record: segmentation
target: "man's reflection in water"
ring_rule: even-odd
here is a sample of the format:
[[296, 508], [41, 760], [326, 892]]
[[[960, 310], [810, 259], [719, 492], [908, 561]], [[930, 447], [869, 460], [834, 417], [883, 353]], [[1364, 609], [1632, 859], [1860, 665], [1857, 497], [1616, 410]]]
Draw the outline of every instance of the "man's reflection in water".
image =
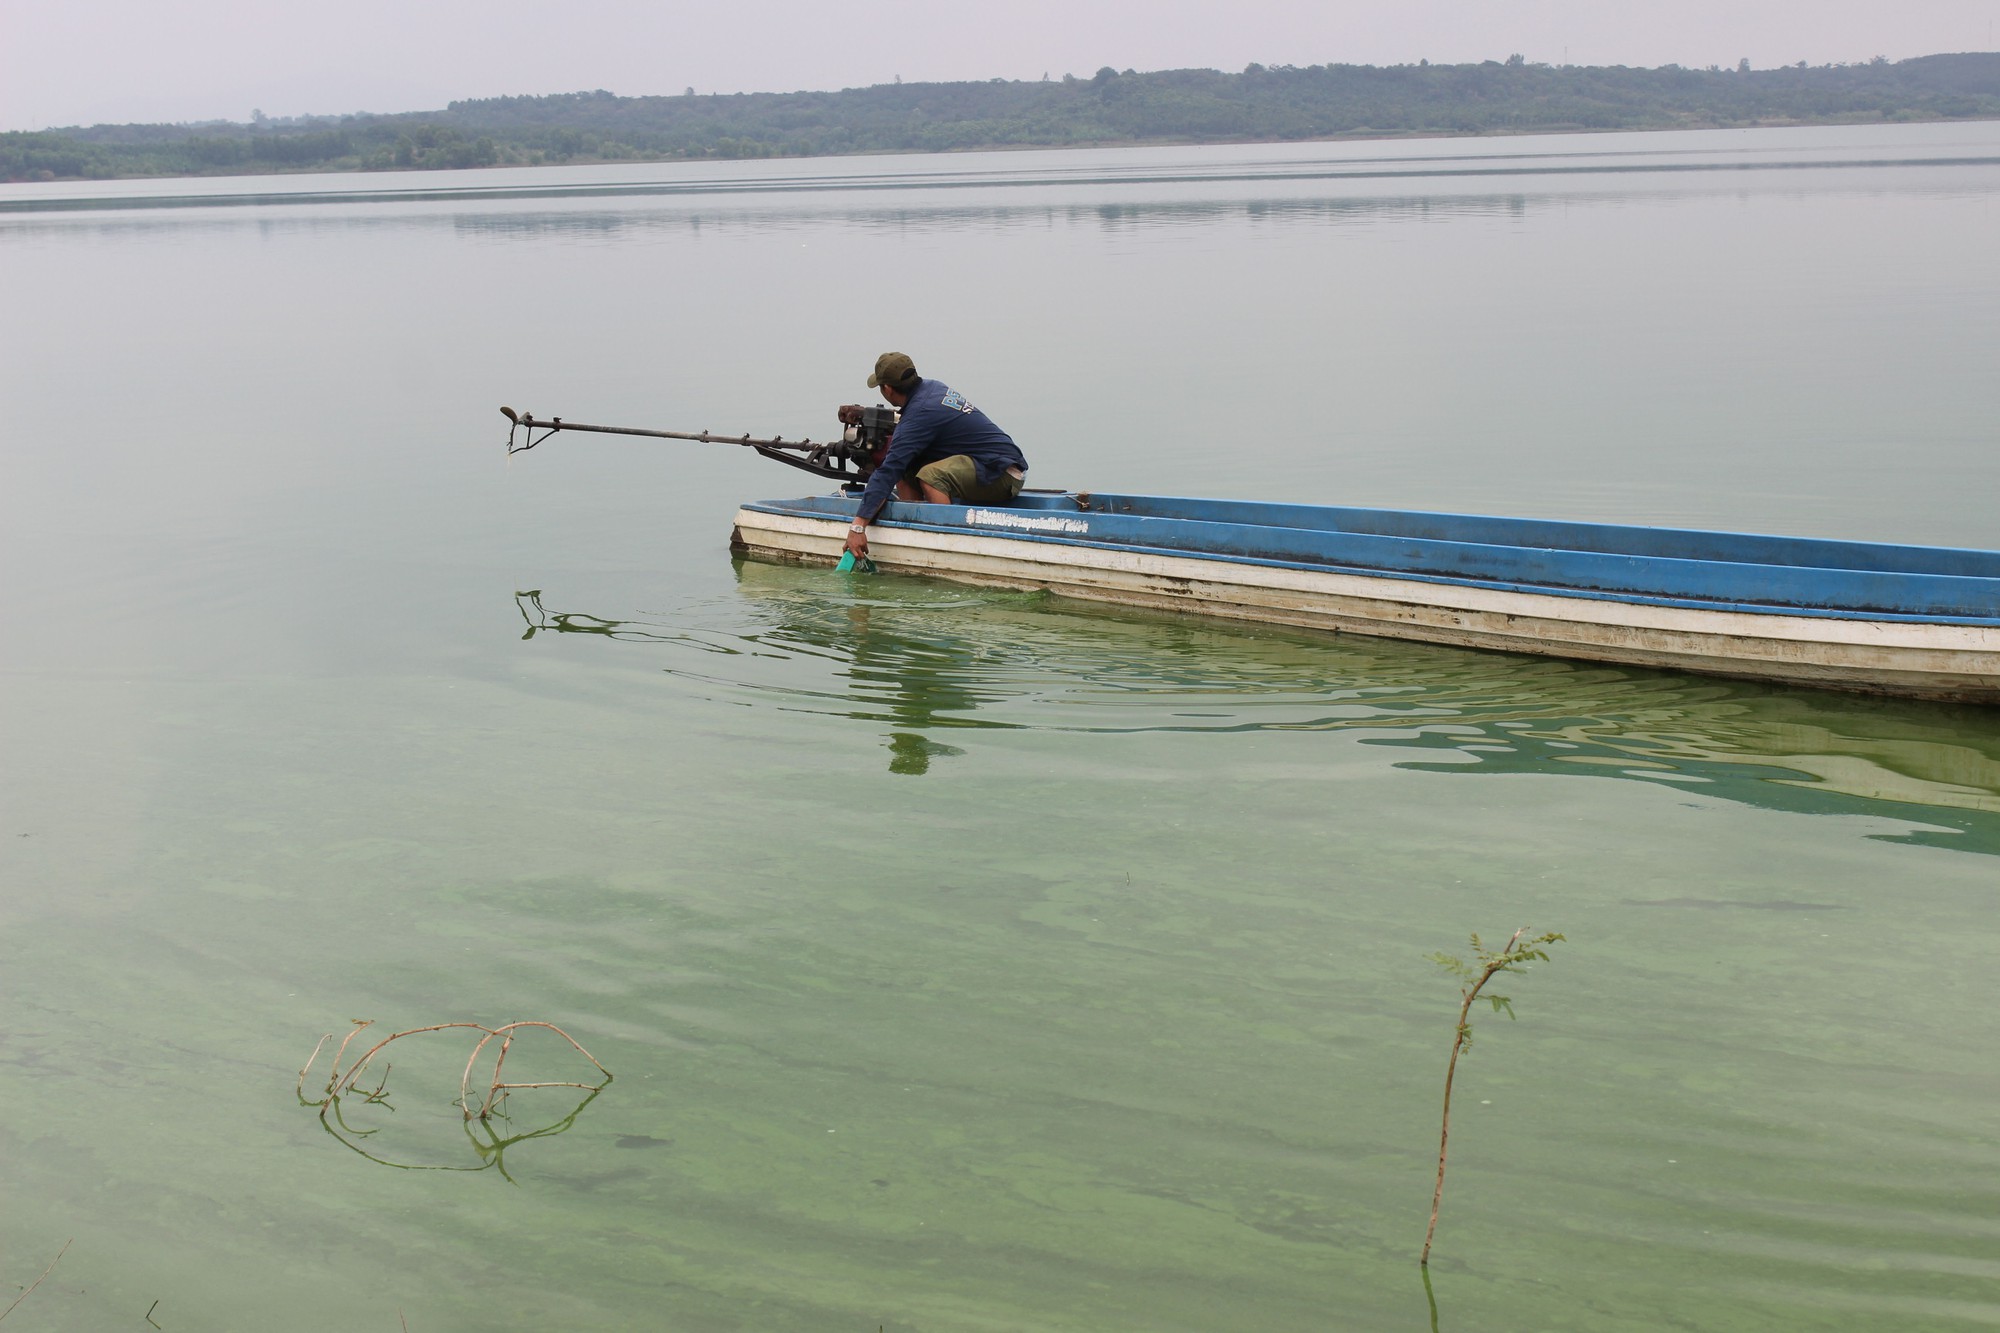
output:
[[966, 752], [961, 748], [929, 740], [920, 734], [911, 732], [892, 732], [887, 742], [891, 753], [889, 771], [894, 774], [917, 776], [928, 772], [932, 757], [961, 756]]
[[856, 685], [856, 697], [879, 702], [881, 709], [849, 713], [852, 717], [890, 721], [894, 727], [887, 736], [890, 773], [917, 777], [928, 773], [932, 759], [964, 755], [964, 749], [931, 739], [926, 733], [940, 726], [966, 725], [983, 699], [971, 686], [972, 654], [961, 645], [919, 641], [878, 624], [870, 606], [851, 606], [846, 613], [850, 632], [843, 645], [827, 641], [822, 646], [845, 649], [852, 657], [846, 673]]

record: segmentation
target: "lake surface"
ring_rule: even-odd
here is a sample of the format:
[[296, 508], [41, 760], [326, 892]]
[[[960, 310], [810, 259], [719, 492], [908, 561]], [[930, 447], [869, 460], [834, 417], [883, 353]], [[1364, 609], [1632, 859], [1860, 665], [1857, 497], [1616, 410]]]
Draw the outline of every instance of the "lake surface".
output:
[[[2000, 1030], [1986, 992], [2000, 937], [2000, 714], [1104, 610], [1027, 595], [733, 562], [725, 546], [735, 504], [819, 485], [727, 447], [565, 436], [509, 461], [497, 407], [654, 428], [823, 436], [885, 348], [962, 389], [1025, 445], [1037, 485], [1489, 512], [2000, 547], [2000, 124], [1968, 124], [24, 186], [0, 189], [4, 485], [0, 483], [0, 1283], [22, 1287], [72, 1243], [12, 1320], [29, 1330], [171, 1329], [1177, 1330], [1431, 1327], [1418, 1270], [1457, 989], [1425, 956], [1529, 925], [1566, 934], [1462, 1060], [1433, 1276], [1439, 1329], [1969, 1329], [2000, 1325]], [[462, 1029], [397, 1042], [385, 1106], [351, 1095], [325, 1122], [294, 1090], [316, 1039], [353, 1023], [555, 1022], [614, 1073], [606, 1088], [520, 1091], [488, 1134], [461, 1127]], [[592, 1071], [544, 1030], [526, 1030], [506, 1069], [518, 1081], [584, 1082]]]

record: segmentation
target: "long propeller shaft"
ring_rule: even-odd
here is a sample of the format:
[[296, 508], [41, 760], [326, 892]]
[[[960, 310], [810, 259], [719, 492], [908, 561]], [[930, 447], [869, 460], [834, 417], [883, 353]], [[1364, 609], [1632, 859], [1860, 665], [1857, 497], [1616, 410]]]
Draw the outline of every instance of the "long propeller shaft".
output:
[[[721, 443], [755, 448], [810, 452], [828, 447], [829, 442], [816, 443], [808, 439], [788, 441], [781, 437], [753, 438], [747, 434], [739, 436], [718, 435], [708, 431], [693, 433], [567, 422], [558, 417], [538, 419], [527, 413], [504, 406], [499, 409], [511, 424], [508, 453], [520, 452], [534, 447], [556, 433], [564, 431], [599, 433], [711, 443]], [[516, 445], [515, 431], [527, 431], [528, 443]], [[546, 432], [537, 437], [536, 431]]]

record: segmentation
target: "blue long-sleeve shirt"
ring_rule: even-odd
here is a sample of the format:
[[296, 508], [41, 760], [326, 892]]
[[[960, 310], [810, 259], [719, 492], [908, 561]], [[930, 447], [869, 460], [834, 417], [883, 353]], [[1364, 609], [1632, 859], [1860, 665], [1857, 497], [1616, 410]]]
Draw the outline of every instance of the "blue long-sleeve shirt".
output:
[[869, 522], [892, 497], [897, 481], [935, 460], [962, 455], [973, 459], [980, 483], [991, 484], [1008, 468], [1027, 469], [1026, 459], [1011, 438], [961, 395], [936, 379], [922, 379], [910, 393], [882, 464], [872, 473], [860, 500], [857, 516]]

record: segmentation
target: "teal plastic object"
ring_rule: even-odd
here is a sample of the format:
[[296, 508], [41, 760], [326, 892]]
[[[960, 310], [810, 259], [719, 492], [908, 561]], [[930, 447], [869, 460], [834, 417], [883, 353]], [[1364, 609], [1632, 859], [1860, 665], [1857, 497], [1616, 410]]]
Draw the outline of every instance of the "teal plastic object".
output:
[[874, 574], [878, 572], [876, 564], [871, 558], [863, 557], [857, 561], [852, 551], [845, 551], [835, 567], [837, 572], [857, 572], [865, 574]]

